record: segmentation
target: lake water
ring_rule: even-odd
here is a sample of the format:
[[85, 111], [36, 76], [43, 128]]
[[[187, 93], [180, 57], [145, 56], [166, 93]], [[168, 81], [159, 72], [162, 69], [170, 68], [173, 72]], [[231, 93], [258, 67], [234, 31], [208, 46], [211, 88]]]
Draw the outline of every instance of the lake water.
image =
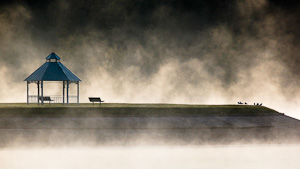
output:
[[300, 169], [300, 145], [274, 145], [238, 145], [194, 146], [118, 146], [96, 147], [75, 147], [43, 148], [39, 147], [23, 148], [6, 148], [0, 149], [0, 168], [5, 169], [92, 169], [169, 169], [235, 169]]

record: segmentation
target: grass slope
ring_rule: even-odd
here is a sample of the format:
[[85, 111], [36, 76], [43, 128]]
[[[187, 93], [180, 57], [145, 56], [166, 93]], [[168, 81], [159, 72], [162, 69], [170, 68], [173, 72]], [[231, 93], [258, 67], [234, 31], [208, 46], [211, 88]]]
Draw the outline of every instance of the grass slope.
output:
[[210, 115], [245, 115], [249, 116], [268, 115], [281, 115], [274, 110], [262, 106], [242, 105], [196, 105], [174, 104], [134, 104], [112, 103], [105, 103], [101, 105], [97, 104], [93, 105], [94, 104], [84, 103], [79, 105], [73, 104], [68, 105], [70, 106], [64, 106], [61, 104], [45, 104], [44, 106], [40, 106], [33, 104], [28, 105], [21, 103], [2, 103], [0, 106], [0, 117], [69, 117], [74, 116], [78, 117], [83, 116], [149, 116], [187, 116]]

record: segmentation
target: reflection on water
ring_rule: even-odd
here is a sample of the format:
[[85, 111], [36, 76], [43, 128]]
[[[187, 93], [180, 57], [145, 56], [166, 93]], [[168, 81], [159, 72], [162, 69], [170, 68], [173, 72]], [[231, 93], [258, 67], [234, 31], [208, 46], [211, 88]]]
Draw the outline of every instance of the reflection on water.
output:
[[94, 148], [90, 147], [46, 148], [26, 148], [0, 149], [0, 169], [15, 169], [19, 168], [26, 169], [93, 169], [99, 168], [112, 169], [156, 169], [160, 168], [164, 169], [168, 168], [177, 169], [197, 169], [202, 168], [215, 169], [256, 169], [260, 168], [267, 169], [280, 169], [284, 168], [295, 169], [299, 169], [300, 163], [300, 145], [232, 145], [228, 146], [142, 146], [98, 147]]

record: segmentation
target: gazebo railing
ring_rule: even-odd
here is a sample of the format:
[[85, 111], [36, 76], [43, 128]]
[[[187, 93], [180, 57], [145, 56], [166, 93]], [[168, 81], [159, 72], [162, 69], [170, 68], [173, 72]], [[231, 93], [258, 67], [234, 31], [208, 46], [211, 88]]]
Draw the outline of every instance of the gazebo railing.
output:
[[[50, 102], [52, 103], [63, 103], [63, 96], [57, 95], [50, 95], [51, 100], [54, 100], [52, 101]], [[37, 103], [37, 100], [38, 96], [36, 95], [29, 95], [29, 103]], [[77, 103], [77, 96], [73, 95], [69, 95], [69, 103]], [[67, 99], [65, 96], [65, 103], [67, 103]], [[47, 96], [49, 97], [48, 94]], [[46, 97], [45, 95], [44, 97]], [[40, 102], [41, 104], [41, 101]]]

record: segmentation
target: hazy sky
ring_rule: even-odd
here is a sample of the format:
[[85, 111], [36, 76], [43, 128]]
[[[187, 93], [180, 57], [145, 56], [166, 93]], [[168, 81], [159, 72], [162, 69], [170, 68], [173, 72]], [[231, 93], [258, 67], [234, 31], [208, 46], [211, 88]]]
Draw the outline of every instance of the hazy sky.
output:
[[[61, 0], [53, 1], [17, 0], [0, 3], [0, 75], [1, 79], [0, 102], [26, 102], [26, 84], [23, 80], [45, 62], [45, 57], [54, 52], [61, 57], [61, 62], [82, 79], [80, 86], [80, 102], [88, 102], [88, 96], [100, 96], [107, 102], [215, 104], [235, 104], [239, 101], [253, 103], [258, 102], [279, 111], [300, 119], [300, 80], [300, 47], [300, 3], [292, 1], [268, 0], [217, 0], [213, 1], [189, 0], [167, 0], [163, 1], [149, 0], [89, 0], [81, 1]], [[56, 90], [44, 89], [48, 95], [61, 94], [60, 88]], [[36, 85], [30, 84], [30, 94], [36, 94]], [[76, 86], [71, 86], [74, 94], [76, 94]]]

